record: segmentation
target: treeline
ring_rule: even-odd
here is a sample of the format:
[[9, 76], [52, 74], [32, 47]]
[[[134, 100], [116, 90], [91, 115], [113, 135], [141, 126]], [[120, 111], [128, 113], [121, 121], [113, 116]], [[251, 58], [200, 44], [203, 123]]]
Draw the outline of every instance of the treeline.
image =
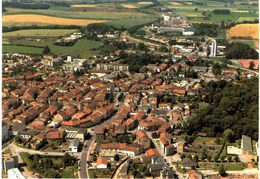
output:
[[88, 32], [90, 32], [104, 35], [105, 34], [108, 32], [114, 33], [113, 32], [119, 29], [117, 29], [117, 28], [112, 25], [108, 25], [99, 23], [96, 23], [92, 24], [87, 25], [87, 27], [86, 28]]
[[230, 14], [231, 11], [226, 9], [216, 9], [212, 11], [212, 13], [217, 14]]
[[29, 9], [49, 9], [50, 7], [50, 5], [46, 4], [24, 4], [16, 2], [17, 3], [9, 2], [2, 2], [2, 7], [4, 8], [8, 7], [10, 8], [14, 8]]
[[250, 79], [246, 79], [241, 82], [245, 85], [236, 85], [227, 82], [223, 80], [217, 82], [213, 81], [206, 83], [202, 83], [202, 86], [207, 88], [207, 94], [203, 101], [210, 104], [204, 109], [196, 111], [196, 115], [193, 119], [188, 121], [184, 126], [185, 131], [190, 135], [199, 132], [206, 132], [209, 137], [222, 137], [223, 132], [227, 129], [231, 129], [237, 137], [237, 139], [241, 138], [241, 135], [246, 135], [251, 137], [255, 140], [258, 140], [258, 83], [258, 79], [259, 78], [255, 77]]
[[259, 56], [258, 52], [249, 45], [242, 43], [236, 43], [232, 42], [231, 44], [227, 44], [226, 49], [227, 47], [227, 52], [225, 54], [226, 58], [229, 59], [258, 59], [259, 57]]
[[209, 67], [211, 63], [212, 65], [213, 62], [212, 61], [204, 60], [200, 57], [195, 61], [189, 61], [189, 60], [185, 63], [189, 66], [198, 66]]
[[149, 64], [155, 64], [156, 62], [155, 56], [149, 53], [145, 53], [140, 55], [136, 54], [128, 54], [124, 53], [125, 57], [122, 61], [121, 59], [121, 63], [130, 65], [129, 66], [129, 70], [130, 72], [134, 72], [139, 73], [143, 67]]
[[45, 3], [47, 3], [51, 4], [55, 6], [59, 6], [70, 7], [70, 5], [65, 2], [61, 1], [63, 2], [51, 1], [47, 1], [45, 0]]
[[72, 25], [64, 26], [56, 25], [40, 26], [36, 25], [32, 25], [30, 26], [10, 26], [12, 27], [4, 26], [3, 25], [2, 29], [3, 34], [4, 32], [8, 32], [20, 30], [31, 29], [80, 29], [81, 27], [76, 25]]
[[194, 25], [193, 23], [193, 27], [198, 30], [196, 31], [195, 31], [194, 35], [206, 35], [212, 37], [217, 37], [218, 35], [218, 31], [219, 25], [217, 24], [200, 23], [199, 23], [195, 23]]

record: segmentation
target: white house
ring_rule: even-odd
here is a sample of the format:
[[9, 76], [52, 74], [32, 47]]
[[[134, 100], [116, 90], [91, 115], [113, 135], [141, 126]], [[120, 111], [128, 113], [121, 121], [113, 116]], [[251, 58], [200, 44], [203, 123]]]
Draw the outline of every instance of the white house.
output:
[[8, 179], [26, 179], [19, 170], [18, 168], [12, 168], [14, 169], [9, 169], [7, 172], [8, 175]]
[[73, 139], [70, 144], [69, 147], [69, 151], [72, 152], [78, 152], [79, 145], [80, 141], [79, 139]]
[[97, 168], [100, 169], [106, 169], [107, 167], [107, 165], [108, 163], [106, 158], [99, 158], [97, 161]]

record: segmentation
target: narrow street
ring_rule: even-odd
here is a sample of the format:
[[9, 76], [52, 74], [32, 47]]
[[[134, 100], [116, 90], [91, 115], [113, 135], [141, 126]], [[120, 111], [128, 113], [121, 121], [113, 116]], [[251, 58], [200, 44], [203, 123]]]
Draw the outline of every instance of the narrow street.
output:
[[172, 156], [166, 156], [162, 151], [160, 147], [157, 142], [153, 139], [151, 135], [153, 134], [151, 132], [147, 132], [148, 135], [150, 139], [151, 139], [160, 155], [164, 158], [166, 159], [167, 163], [169, 163], [169, 165], [173, 167], [173, 170], [178, 177], [179, 179], [183, 179], [183, 174], [179, 173], [176, 168], [172, 163]]

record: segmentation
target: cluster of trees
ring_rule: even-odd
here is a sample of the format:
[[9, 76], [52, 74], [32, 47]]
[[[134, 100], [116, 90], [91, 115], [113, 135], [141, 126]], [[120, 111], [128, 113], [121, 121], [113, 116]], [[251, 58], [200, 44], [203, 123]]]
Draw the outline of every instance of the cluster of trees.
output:
[[193, 34], [198, 35], [205, 35], [213, 37], [217, 37], [218, 33], [218, 31], [219, 25], [217, 24], [200, 23], [195, 23], [194, 22], [193, 27], [198, 30]]
[[104, 35], [105, 34], [108, 32], [113, 31], [113, 32], [117, 30], [119, 30], [112, 25], [108, 25], [99, 23], [95, 23], [93, 24], [86, 25], [88, 26], [86, 28], [88, 32], [90, 32]]
[[198, 73], [193, 70], [188, 69], [190, 70], [186, 71], [185, 72], [185, 77], [194, 78], [198, 78]]
[[226, 64], [224, 63], [220, 64], [218, 63], [214, 63], [212, 67], [212, 73], [217, 76], [222, 74], [222, 72], [223, 70], [228, 68]]
[[145, 53], [140, 55], [136, 54], [126, 54], [124, 59], [121, 60], [121, 63], [130, 65], [129, 66], [129, 71], [131, 72], [135, 72], [139, 73], [143, 67], [149, 64], [155, 64], [156, 62], [156, 60], [152, 54], [148, 53]]
[[230, 14], [231, 11], [226, 9], [216, 9], [212, 11], [212, 13], [217, 14]]
[[225, 54], [226, 58], [229, 59], [258, 59], [259, 57], [259, 56], [258, 52], [249, 45], [241, 43], [236, 43], [232, 42], [232, 43], [226, 46], [227, 50], [227, 52]]
[[185, 63], [189, 66], [198, 66], [209, 67], [211, 63], [212, 64], [214, 62], [210, 61], [204, 60], [200, 57], [195, 61], [188, 61]]
[[50, 7], [50, 5], [46, 4], [24, 4], [16, 2], [17, 3], [11, 2], [4, 1], [6, 2], [2, 2], [2, 7], [4, 8], [8, 7], [10, 8], [14, 8], [29, 9], [49, 9]]
[[2, 29], [3, 32], [8, 32], [20, 30], [31, 29], [79, 29], [82, 27], [75, 25], [70, 25], [64, 26], [56, 25], [40, 26], [36, 25], [33, 25], [29, 26], [13, 26], [7, 27], [9, 26], [3, 26]]
[[134, 175], [135, 178], [144, 178], [144, 176], [148, 176], [147, 177], [151, 176], [151, 174], [148, 168], [147, 169], [148, 164], [146, 163], [142, 164], [138, 164], [134, 162], [132, 161], [134, 160], [130, 160], [129, 163], [128, 169], [128, 173]]
[[226, 129], [230, 129], [234, 132], [235, 140], [239, 139], [242, 134], [252, 137], [252, 139], [257, 140], [258, 138], [258, 79], [257, 77], [249, 79], [245, 79], [241, 82], [245, 85], [234, 85], [233, 83], [229, 83], [223, 80], [216, 82], [212, 81], [208, 83], [202, 83], [202, 86], [206, 88], [207, 92], [204, 102], [209, 103], [209, 104], [205, 109], [201, 110], [196, 110], [196, 116], [191, 120], [187, 122], [184, 126], [184, 130], [190, 135], [197, 132], [206, 132], [208, 136], [213, 137], [221, 137]]

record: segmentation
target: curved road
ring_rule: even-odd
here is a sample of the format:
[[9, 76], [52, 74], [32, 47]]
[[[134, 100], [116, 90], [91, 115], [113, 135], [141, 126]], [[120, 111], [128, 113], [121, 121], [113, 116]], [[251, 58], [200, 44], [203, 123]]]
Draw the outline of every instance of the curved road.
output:
[[90, 147], [95, 140], [96, 138], [96, 133], [98, 130], [106, 125], [108, 125], [111, 121], [113, 117], [113, 115], [110, 119], [104, 122], [100, 125], [95, 127], [95, 129], [93, 133], [93, 135], [90, 140], [88, 140], [85, 144], [86, 147], [83, 148], [81, 155], [81, 160], [80, 158], [81, 164], [81, 169], [79, 173], [79, 178], [85, 179], [89, 178], [88, 174], [88, 170], [86, 165], [86, 161], [88, 160], [87, 158], [89, 154], [90, 150]]

